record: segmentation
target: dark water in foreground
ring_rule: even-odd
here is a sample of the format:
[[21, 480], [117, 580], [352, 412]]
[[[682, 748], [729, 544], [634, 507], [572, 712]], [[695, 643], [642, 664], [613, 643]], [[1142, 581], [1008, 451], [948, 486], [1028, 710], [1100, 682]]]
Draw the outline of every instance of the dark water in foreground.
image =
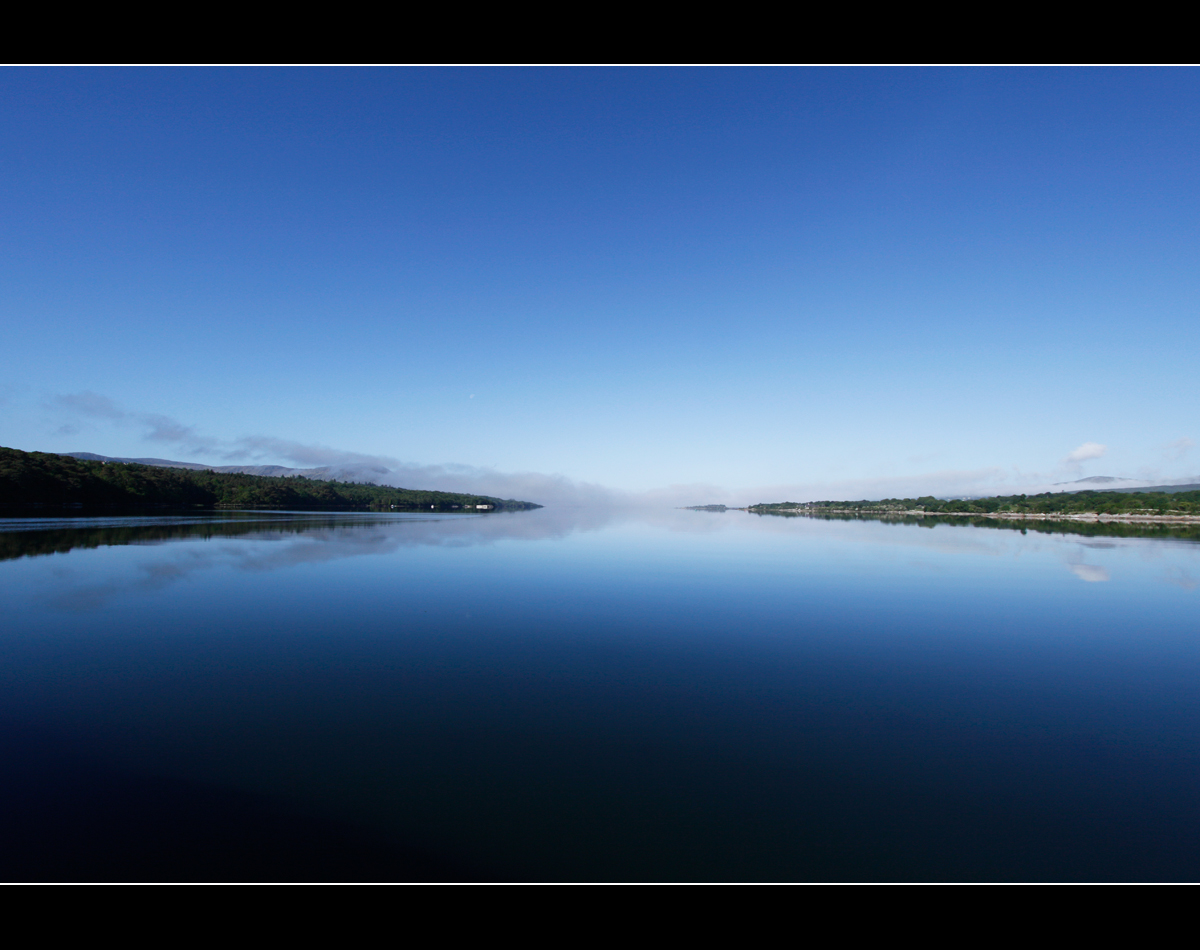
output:
[[1105, 537], [940, 524], [936, 527], [667, 511], [639, 517], [544, 511], [476, 516], [226, 514], [218, 516], [0, 521], [0, 867], [6, 880], [1200, 880], [1200, 544], [1186, 537]]

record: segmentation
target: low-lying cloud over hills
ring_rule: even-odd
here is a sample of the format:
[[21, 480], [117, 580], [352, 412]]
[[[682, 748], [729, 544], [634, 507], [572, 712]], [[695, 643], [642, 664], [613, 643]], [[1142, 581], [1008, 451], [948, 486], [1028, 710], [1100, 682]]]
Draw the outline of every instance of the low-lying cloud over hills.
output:
[[153, 458], [117, 458], [82, 452], [64, 453], [81, 459], [142, 464], [221, 472], [269, 476], [294, 476], [306, 478], [370, 483], [406, 488], [415, 488], [489, 495], [524, 500], [547, 498], [558, 504], [590, 505], [616, 503], [622, 494], [602, 486], [574, 481], [564, 477], [534, 473], [504, 473], [468, 466], [408, 465], [392, 459], [390, 467], [377, 458], [364, 463], [350, 452], [342, 462], [307, 468], [272, 465], [218, 465]]
[[[111, 460], [194, 469], [373, 483], [400, 487], [483, 494], [559, 506], [652, 507], [712, 504], [739, 506], [761, 502], [871, 499], [931, 495], [944, 498], [1087, 490], [1130, 490], [1167, 485], [1188, 486], [1200, 482], [1200, 476], [1164, 478], [1148, 467], [1139, 479], [1104, 476], [1079, 477], [1081, 465], [1107, 456], [1108, 446], [1088, 441], [1065, 455], [1051, 473], [1025, 473], [996, 466], [970, 470], [943, 470], [912, 475], [751, 485], [732, 488], [704, 483], [675, 484], [647, 491], [620, 490], [563, 476], [534, 472], [505, 472], [483, 467], [454, 464], [427, 465], [408, 462], [393, 457], [352, 452], [263, 435], [224, 439], [203, 435], [196, 428], [164, 415], [127, 410], [101, 394], [88, 392], [51, 398], [49, 406], [75, 422], [91, 420], [138, 431], [143, 440], [169, 446], [175, 451], [218, 461], [181, 461], [159, 458], [120, 458]], [[1164, 447], [1164, 460], [1178, 463], [1195, 445], [1191, 438], [1181, 438]], [[110, 457], [72, 451], [74, 457], [106, 460]], [[59, 435], [81, 431], [71, 422], [59, 429]]]
[[976, 490], [965, 493], [959, 490], [964, 483], [995, 479], [996, 469], [979, 472], [951, 472], [900, 479], [885, 479], [817, 485], [775, 485], [735, 493], [713, 485], [676, 485], [646, 492], [626, 492], [536, 473], [508, 474], [463, 466], [401, 466], [393, 470], [375, 463], [369, 465], [349, 463], [308, 468], [273, 465], [214, 465], [156, 458], [117, 458], [82, 452], [65, 453], [85, 460], [132, 463], [198, 470], [374, 483], [403, 487], [479, 493], [559, 505], [623, 507], [672, 506], [701, 503], [721, 503], [739, 507], [747, 503], [746, 498], [802, 501], [894, 497], [978, 497], [994, 494], [1085, 491], [1090, 490], [1127, 492], [1153, 488], [1157, 490], [1179, 491], [1200, 489], [1200, 477], [1185, 483], [1168, 485], [1110, 476], [1096, 476], [1051, 485], [1007, 486], [992, 490]]

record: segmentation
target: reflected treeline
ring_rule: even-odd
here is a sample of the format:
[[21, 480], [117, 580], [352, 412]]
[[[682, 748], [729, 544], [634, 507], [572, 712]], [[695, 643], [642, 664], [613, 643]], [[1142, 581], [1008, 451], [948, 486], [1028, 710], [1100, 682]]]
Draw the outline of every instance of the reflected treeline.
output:
[[577, 531], [596, 530], [612, 521], [614, 513], [604, 510], [538, 510], [476, 514], [299, 513], [233, 512], [218, 515], [130, 516], [101, 519], [0, 519], [0, 561], [109, 546], [256, 536], [265, 540], [307, 535], [310, 540], [329, 543], [349, 554], [381, 552], [380, 537], [393, 545], [459, 545], [486, 544], [501, 540], [540, 540], [560, 538]]
[[45, 602], [53, 608], [75, 611], [100, 609], [117, 597], [157, 591], [199, 572], [221, 567], [244, 572], [261, 573], [350, 558], [386, 555], [412, 547], [465, 547], [491, 544], [504, 540], [544, 540], [599, 527], [606, 519], [540, 510], [481, 514], [294, 514], [232, 513], [228, 516], [127, 517], [70, 523], [57, 518], [41, 524], [31, 519], [0, 519], [0, 561], [22, 559], [116, 545], [147, 545], [147, 555], [127, 563], [117, 575], [95, 578], [88, 572], [54, 580]]
[[1048, 534], [1100, 537], [1184, 539], [1200, 541], [1200, 525], [1192, 524], [1103, 522], [1086, 522], [1067, 520], [1002, 519], [998, 518], [929, 515], [924, 517], [839, 513], [790, 512], [784, 511], [754, 511], [755, 515], [762, 517], [801, 518], [829, 521], [875, 521], [887, 524], [933, 528], [939, 525], [966, 526]]
[[16, 524], [10, 523], [0, 533], [0, 561], [18, 558], [69, 552], [74, 549], [135, 544], [148, 544], [173, 540], [227, 538], [254, 534], [295, 535], [333, 528], [396, 523], [393, 519], [371, 520], [363, 517], [352, 520], [316, 516], [298, 520], [291, 517], [268, 518], [256, 517], [230, 520], [222, 519], [171, 522], [167, 521], [139, 522], [132, 518], [117, 524], [92, 525], [82, 524], [77, 526], [58, 522], [52, 527], [43, 528], [27, 521]]

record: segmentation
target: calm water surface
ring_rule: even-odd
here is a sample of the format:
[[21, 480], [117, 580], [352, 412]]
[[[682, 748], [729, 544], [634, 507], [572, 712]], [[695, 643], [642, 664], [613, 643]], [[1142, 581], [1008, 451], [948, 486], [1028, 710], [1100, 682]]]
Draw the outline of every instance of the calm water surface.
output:
[[945, 524], [932, 526], [672, 511], [636, 515], [546, 510], [474, 516], [242, 513], [203, 516], [0, 520], [0, 727], [2, 864], [6, 880], [94, 879], [703, 880], [1200, 880], [1200, 545], [1186, 535], [1112, 537]]

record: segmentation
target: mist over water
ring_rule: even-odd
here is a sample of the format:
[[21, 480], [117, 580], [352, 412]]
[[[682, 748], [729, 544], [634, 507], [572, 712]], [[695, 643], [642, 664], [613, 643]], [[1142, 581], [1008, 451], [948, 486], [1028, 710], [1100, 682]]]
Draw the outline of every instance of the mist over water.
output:
[[4, 869], [7, 879], [436, 880], [1186, 880], [1200, 874], [1200, 821], [1194, 810], [1200, 731], [1200, 548], [1187, 529], [985, 525], [762, 517], [739, 512], [548, 508], [486, 515], [249, 512], [0, 521], [0, 594], [6, 606], [0, 648]]

